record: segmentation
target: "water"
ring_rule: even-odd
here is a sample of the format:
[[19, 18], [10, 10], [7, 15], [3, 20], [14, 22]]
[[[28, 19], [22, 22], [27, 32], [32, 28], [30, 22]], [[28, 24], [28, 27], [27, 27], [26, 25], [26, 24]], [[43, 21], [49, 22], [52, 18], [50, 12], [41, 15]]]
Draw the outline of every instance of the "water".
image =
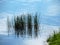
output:
[[[47, 42], [46, 41], [49, 36], [49, 35], [53, 34], [54, 29], [57, 33], [59, 31], [58, 27], [59, 28], [58, 26], [54, 26], [42, 24], [41, 25], [39, 29], [40, 30], [38, 36], [39, 34], [38, 38], [34, 38], [34, 36], [31, 38], [29, 38], [26, 32], [26, 37], [21, 38], [23, 37], [19, 37], [19, 38], [15, 36], [15, 34], [12, 27], [10, 30], [9, 35], [8, 37], [8, 31], [6, 25], [7, 27], [6, 22], [2, 23], [1, 22], [2, 26], [0, 26], [1, 27], [3, 26], [4, 23], [4, 27], [3, 28], [0, 28], [0, 45], [38, 45], [36, 44], [41, 45], [47, 45]], [[6, 27], [6, 28], [5, 29], [5, 27]], [[33, 27], [33, 29], [34, 29], [34, 28]]]

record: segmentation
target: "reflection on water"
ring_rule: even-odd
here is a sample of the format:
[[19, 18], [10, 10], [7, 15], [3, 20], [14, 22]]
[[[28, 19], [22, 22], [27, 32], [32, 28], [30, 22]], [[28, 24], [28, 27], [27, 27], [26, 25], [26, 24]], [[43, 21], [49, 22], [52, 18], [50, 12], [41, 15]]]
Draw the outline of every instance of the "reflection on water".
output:
[[[6, 36], [4, 35], [5, 33], [3, 35], [0, 35], [0, 39], [1, 39], [0, 42], [1, 45], [9, 45], [10, 44], [10, 45], [19, 45], [22, 44], [22, 45], [25, 45], [26, 44], [26, 45], [37, 45], [37, 44], [40, 45], [41, 44], [41, 45], [44, 45], [45, 42], [44, 41], [46, 41], [47, 38], [48, 38], [48, 36], [50, 34], [53, 33], [54, 29], [55, 31], [58, 31], [58, 27], [57, 26], [50, 26], [50, 25], [41, 25], [41, 27], [39, 26], [41, 30], [40, 30], [40, 35], [37, 35], [41, 37], [37, 39], [35, 38], [35, 34], [33, 34], [34, 33], [35, 29], [33, 29], [34, 28], [34, 25], [32, 25], [32, 36], [34, 36], [34, 38], [31, 39], [31, 38], [29, 39], [28, 40], [26, 39], [23, 41], [21, 40], [22, 37], [28, 37], [28, 36], [30, 37], [28, 33], [28, 29], [30, 29], [28, 28], [28, 24], [27, 23], [24, 24], [25, 26], [22, 27], [24, 30], [23, 30], [22, 35], [20, 33], [19, 31], [21, 30], [18, 31], [16, 30], [17, 31], [15, 35], [12, 37], [10, 33], [12, 32], [12, 33], [15, 33], [15, 28], [14, 28], [15, 26], [13, 26], [15, 23], [12, 24], [10, 23], [10, 25], [9, 28], [11, 28], [9, 29], [9, 36]], [[20, 39], [17, 39], [14, 36], [16, 36], [19, 37]], [[17, 32], [19, 32], [19, 35], [18, 34]], [[21, 36], [19, 37], [19, 36]], [[16, 44], [16, 43], [18, 43]], [[26, 43], [24, 44], [24, 43]], [[25, 21], [25, 20], [24, 20]], [[28, 22], [28, 21], [27, 22]], [[19, 24], [20, 25], [20, 24]], [[24, 27], [24, 28], [23, 27]], [[33, 31], [34, 30], [34, 31]], [[6, 32], [7, 33], [7, 32]], [[3, 37], [3, 38], [2, 37]], [[20, 38], [21, 37], [21, 38]]]
[[[43, 25], [42, 24], [38, 25], [39, 23], [38, 22], [38, 18], [37, 20], [38, 16], [36, 14], [32, 19], [32, 17], [29, 13], [27, 16], [23, 15], [22, 16], [18, 16], [14, 17], [12, 21], [9, 20], [9, 16], [7, 19], [7, 23], [8, 31], [6, 32], [2, 35], [0, 35], [0, 40], [1, 38], [0, 44], [2, 45], [6, 45], [4, 44], [9, 45], [10, 44], [11, 45], [21, 45], [19, 44], [26, 45], [24, 44], [29, 45], [41, 45], [39, 44], [44, 45], [48, 45], [44, 43], [47, 43], [46, 40], [49, 36], [51, 34], [53, 34], [54, 29], [57, 33], [58, 31], [58, 27], [57, 26]], [[8, 34], [8, 36], [3, 35], [6, 33]], [[8, 32], [9, 33], [7, 33], [7, 32]], [[19, 38], [18, 39], [18, 37], [19, 37]], [[26, 37], [27, 37], [27, 38], [26, 39]], [[24, 38], [25, 38], [25, 39], [24, 40]], [[5, 43], [5, 41], [6, 41], [6, 42]], [[16, 43], [17, 43], [18, 44], [16, 44]]]
[[[31, 14], [27, 14], [27, 16], [23, 15], [19, 16], [15, 16], [13, 21], [9, 21], [9, 18], [7, 18], [7, 23], [8, 27], [7, 25], [8, 29], [8, 36], [9, 34], [10, 27], [13, 27], [15, 32], [15, 34], [18, 38], [19, 36], [23, 37], [27, 37], [27, 36], [32, 38], [33, 37], [38, 37], [38, 29], [39, 31], [38, 24], [38, 18], [37, 14], [33, 17], [33, 21], [32, 19], [32, 15]], [[12, 24], [10, 23], [13, 22]], [[33, 30], [33, 28], [34, 28], [34, 29]]]

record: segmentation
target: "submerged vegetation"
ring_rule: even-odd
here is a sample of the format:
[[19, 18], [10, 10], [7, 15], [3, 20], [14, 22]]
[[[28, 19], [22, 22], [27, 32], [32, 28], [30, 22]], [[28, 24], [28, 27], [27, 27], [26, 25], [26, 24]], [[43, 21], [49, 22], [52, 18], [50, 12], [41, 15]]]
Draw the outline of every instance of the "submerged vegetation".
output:
[[55, 31], [52, 37], [51, 35], [47, 40], [47, 41], [49, 44], [50, 45], [60, 45], [60, 31], [59, 33], [55, 33]]
[[[30, 37], [32, 37], [33, 34], [32, 29], [33, 27], [31, 26], [34, 26], [34, 35], [36, 37], [38, 37], [38, 28], [39, 30], [38, 25], [38, 21], [37, 17], [38, 19], [37, 13], [34, 17], [33, 16], [34, 20], [32, 20], [32, 15], [30, 14], [23, 15], [25, 14], [18, 16], [14, 16], [14, 22], [12, 26], [15, 26], [13, 27], [14, 29], [15, 34], [18, 38], [19, 36], [23, 37], [27, 35]], [[8, 19], [7, 18], [8, 24], [8, 34], [9, 32], [9, 28], [10, 30], [9, 26], [10, 27]], [[32, 24], [32, 22], [33, 22], [33, 23]], [[34, 25], [33, 24], [34, 22]], [[26, 29], [26, 27], [27, 27], [27, 28]]]

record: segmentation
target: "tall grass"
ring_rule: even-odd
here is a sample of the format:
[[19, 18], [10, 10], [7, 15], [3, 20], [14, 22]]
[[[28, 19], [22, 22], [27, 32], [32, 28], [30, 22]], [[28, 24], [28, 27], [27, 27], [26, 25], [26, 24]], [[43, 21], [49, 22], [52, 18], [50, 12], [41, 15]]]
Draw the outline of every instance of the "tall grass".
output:
[[47, 39], [47, 41], [49, 44], [50, 45], [60, 45], [60, 32], [56, 33], [54, 30], [54, 34]]

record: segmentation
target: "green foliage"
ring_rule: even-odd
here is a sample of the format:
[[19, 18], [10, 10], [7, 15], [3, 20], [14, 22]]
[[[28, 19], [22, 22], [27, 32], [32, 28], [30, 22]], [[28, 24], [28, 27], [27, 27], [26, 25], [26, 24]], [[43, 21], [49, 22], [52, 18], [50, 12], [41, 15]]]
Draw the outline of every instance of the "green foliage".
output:
[[23, 24], [22, 22], [23, 26], [23, 34], [26, 35], [26, 18], [24, 14], [23, 16]]
[[37, 13], [34, 18], [34, 32], [36, 38], [38, 35], [38, 24], [37, 17]]
[[[37, 14], [34, 16], [34, 21], [33, 19], [34, 25], [32, 25], [32, 15], [31, 14], [27, 14], [27, 16], [23, 15], [19, 16], [21, 17], [18, 16], [14, 18], [14, 25], [15, 33], [19, 38], [19, 34], [21, 36], [25, 35], [25, 37], [27, 33], [28, 35], [28, 36], [32, 37], [32, 26], [34, 26], [34, 33], [36, 38], [38, 35], [38, 23], [37, 19], [38, 21], [37, 17], [38, 19]], [[26, 29], [27, 26], [27, 31]], [[26, 25], [26, 23], [27, 23], [27, 24]]]
[[54, 31], [54, 35], [48, 38], [47, 41], [48, 43], [49, 41], [49, 45], [60, 45], [60, 31], [59, 33], [55, 33]]
[[30, 14], [29, 13], [27, 17], [28, 21], [27, 19], [28, 25], [28, 35], [32, 37], [32, 18]]
[[25, 19], [24, 18], [26, 17], [22, 15], [21, 17], [17, 16], [14, 20], [14, 24], [15, 22], [14, 26], [15, 30], [15, 33], [18, 37], [19, 35], [23, 36], [25, 28]]
[[9, 33], [11, 25], [11, 24], [9, 20], [9, 15], [7, 18], [7, 25], [8, 31], [8, 35], [9, 37]]

